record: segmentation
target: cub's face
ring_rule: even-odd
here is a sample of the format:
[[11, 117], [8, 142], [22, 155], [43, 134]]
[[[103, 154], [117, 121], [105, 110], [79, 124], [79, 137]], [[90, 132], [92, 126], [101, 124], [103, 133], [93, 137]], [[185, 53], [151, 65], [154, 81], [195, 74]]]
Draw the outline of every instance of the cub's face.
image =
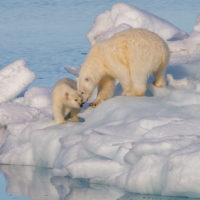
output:
[[79, 94], [83, 97], [82, 98], [83, 103], [87, 102], [91, 96], [93, 92], [94, 88], [94, 84], [92, 79], [88, 76], [86, 77], [81, 77], [77, 79], [77, 86]]
[[81, 95], [78, 94], [78, 92], [73, 92], [75, 93], [71, 94], [67, 92], [65, 94], [65, 105], [66, 105], [71, 108], [78, 108], [82, 107], [82, 99]]

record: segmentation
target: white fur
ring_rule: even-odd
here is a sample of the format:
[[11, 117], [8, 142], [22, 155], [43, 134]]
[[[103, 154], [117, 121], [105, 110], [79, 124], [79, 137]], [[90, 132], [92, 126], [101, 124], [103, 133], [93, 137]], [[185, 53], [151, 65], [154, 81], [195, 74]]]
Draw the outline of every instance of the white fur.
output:
[[150, 31], [143, 29], [128, 29], [117, 34], [105, 41], [98, 43], [92, 47], [84, 63], [81, 68], [79, 75], [78, 90], [83, 96], [83, 101], [86, 102], [90, 97], [97, 85], [98, 87], [98, 95], [96, 100], [91, 104], [95, 106], [106, 99], [112, 97], [116, 79], [119, 81], [123, 89], [123, 95], [132, 96], [141, 96], [145, 94], [147, 80], [150, 74], [154, 73], [155, 80], [154, 85], [158, 87], [162, 87], [166, 85], [164, 74], [169, 60], [169, 50], [165, 41], [156, 34]]
[[69, 79], [65, 78], [67, 79], [62, 79], [57, 82], [53, 89], [52, 94], [52, 105], [54, 120], [55, 120], [57, 124], [61, 124], [66, 123], [65, 119], [64, 119], [68, 114], [72, 114], [71, 115], [70, 121], [71, 120], [79, 121], [79, 117], [78, 119], [77, 115], [79, 113], [81, 104], [82, 104], [82, 101], [80, 96], [76, 90], [76, 82], [71, 79]]

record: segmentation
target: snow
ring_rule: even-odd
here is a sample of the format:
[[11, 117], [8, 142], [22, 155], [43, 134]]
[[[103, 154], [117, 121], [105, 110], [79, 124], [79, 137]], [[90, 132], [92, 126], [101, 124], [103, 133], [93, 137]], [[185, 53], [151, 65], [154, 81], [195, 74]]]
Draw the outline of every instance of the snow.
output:
[[184, 54], [200, 54], [200, 15], [198, 15], [196, 19], [196, 23], [194, 27], [192, 32], [190, 33], [189, 37], [183, 40], [175, 41], [168, 42], [169, 47], [172, 52], [178, 52]]
[[[166, 40], [171, 39], [168, 43], [172, 52], [171, 60], [167, 72], [168, 84], [166, 88], [155, 88], [149, 79], [147, 94], [143, 97], [128, 97], [120, 96], [121, 88], [117, 85], [114, 97], [102, 103], [95, 109], [84, 107], [79, 115], [84, 122], [69, 122], [64, 125], [56, 125], [52, 119], [51, 102], [51, 90], [43, 87], [33, 87], [26, 90], [23, 95], [19, 96], [33, 80], [35, 74], [24, 66], [24, 61], [18, 61], [6, 67], [0, 71], [0, 81], [4, 86], [0, 88], [2, 101], [0, 105], [0, 164], [39, 166], [52, 169], [51, 173], [48, 177], [58, 189], [61, 184], [56, 177], [68, 176], [73, 178], [69, 185], [83, 179], [92, 185], [101, 184], [122, 189], [115, 191], [105, 192], [105, 199], [118, 199], [126, 192], [172, 196], [200, 197], [200, 171], [200, 128], [199, 124], [200, 112], [200, 55], [199, 46], [200, 42], [199, 15], [192, 32], [187, 36], [173, 25], [168, 22], [142, 10], [123, 4], [115, 4], [111, 11], [106, 11], [96, 19], [93, 28], [100, 31], [93, 34], [102, 40], [123, 29], [133, 25], [122, 19], [133, 20], [137, 13], [142, 20], [136, 25], [148, 28], [156, 28], [152, 31], [158, 31], [158, 27], [165, 27], [159, 29]], [[93, 190], [83, 190], [88, 193], [88, 199], [98, 199]], [[72, 199], [80, 199], [81, 190], [77, 195], [66, 188], [65, 192], [71, 194]], [[65, 68], [75, 76], [79, 71], [72, 67]], [[111, 23], [109, 15], [117, 16], [118, 20]], [[56, 190], [51, 187], [52, 197], [56, 196]], [[105, 15], [107, 23], [103, 29], [102, 25], [105, 21]], [[4, 87], [9, 93], [3, 92]], [[124, 16], [124, 8], [127, 12]]]
[[144, 28], [154, 32], [161, 36], [161, 37], [167, 41], [171, 52], [175, 53], [179, 53], [187, 55], [188, 54], [200, 54], [200, 15], [197, 16], [196, 23], [194, 27], [192, 33], [188, 34], [184, 32], [166, 20], [140, 9], [133, 6], [130, 6], [124, 3], [118, 3], [113, 6], [111, 10], [107, 10], [96, 17], [93, 25], [87, 35], [89, 42], [93, 45], [104, 40], [109, 38], [116, 33], [129, 28]]
[[[34, 73], [29, 70], [29, 69], [25, 67], [25, 62], [22, 60], [18, 60], [11, 64], [1, 70], [0, 71], [0, 91], [1, 95], [0, 98], [0, 102], [6, 101], [11, 99], [13, 98], [21, 92], [33, 81], [35, 77]], [[15, 87], [12, 86], [14, 85]]]
[[[93, 45], [100, 40], [99, 37], [106, 32], [110, 32], [113, 29], [125, 29], [129, 27], [138, 28], [144, 28], [154, 32], [158, 34], [163, 38], [166, 40], [168, 40], [183, 39], [187, 37], [187, 33], [184, 32], [172, 24], [165, 20], [145, 11], [141, 9], [137, 8], [133, 6], [130, 6], [124, 3], [118, 3], [114, 5], [113, 6], [111, 10], [107, 10], [96, 17], [95, 21], [90, 31], [88, 32], [87, 37], [91, 44]], [[123, 28], [119, 26], [123, 25], [124, 23]], [[108, 35], [111, 36], [111, 34]]]

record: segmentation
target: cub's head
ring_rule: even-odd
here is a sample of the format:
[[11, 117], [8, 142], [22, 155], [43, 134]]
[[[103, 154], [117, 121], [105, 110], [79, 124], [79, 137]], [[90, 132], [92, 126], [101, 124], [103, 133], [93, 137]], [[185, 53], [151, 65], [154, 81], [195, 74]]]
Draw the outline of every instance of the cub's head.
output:
[[87, 102], [91, 96], [96, 86], [96, 84], [94, 80], [89, 76], [91, 75], [83, 76], [85, 75], [81, 76], [77, 79], [77, 88], [79, 93], [82, 97], [82, 99], [83, 103]]
[[79, 93], [75, 91], [73, 93], [71, 92], [65, 92], [64, 98], [65, 100], [65, 105], [66, 105], [71, 108], [78, 108], [82, 107], [82, 99], [81, 95], [77, 94]]

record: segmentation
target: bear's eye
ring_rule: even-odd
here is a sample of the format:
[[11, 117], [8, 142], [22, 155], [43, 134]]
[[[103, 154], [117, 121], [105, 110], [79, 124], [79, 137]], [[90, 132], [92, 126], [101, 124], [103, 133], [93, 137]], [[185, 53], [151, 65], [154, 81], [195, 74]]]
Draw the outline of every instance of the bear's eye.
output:
[[89, 78], [85, 78], [85, 81], [89, 81]]
[[83, 93], [85, 92], [81, 92], [81, 95], [85, 94]]
[[78, 100], [79, 99], [75, 99], [73, 100], [77, 102]]

